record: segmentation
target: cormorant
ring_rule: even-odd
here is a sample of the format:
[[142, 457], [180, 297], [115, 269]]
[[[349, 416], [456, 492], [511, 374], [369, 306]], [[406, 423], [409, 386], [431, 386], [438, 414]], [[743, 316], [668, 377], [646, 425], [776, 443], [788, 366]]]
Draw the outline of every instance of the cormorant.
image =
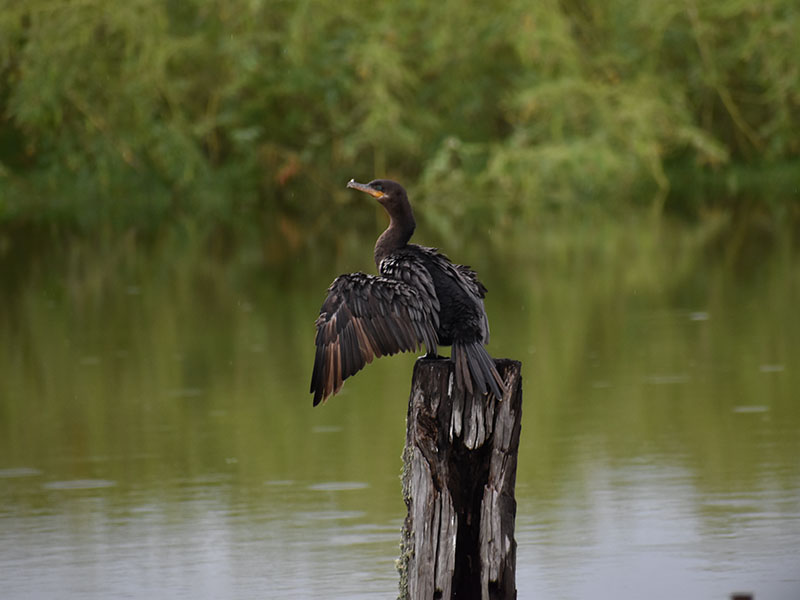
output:
[[455, 363], [456, 388], [472, 393], [475, 389], [483, 394], [490, 392], [502, 399], [504, 384], [484, 346], [489, 340], [489, 325], [483, 302], [487, 290], [469, 267], [453, 263], [436, 249], [408, 243], [416, 226], [405, 188], [393, 181], [380, 178], [363, 185], [352, 180], [346, 186], [372, 195], [384, 207], [390, 218], [389, 227], [378, 237], [374, 251], [374, 258], [380, 277], [359, 272], [338, 276], [330, 286], [316, 322], [316, 354], [310, 388], [315, 406], [340, 390], [344, 380], [361, 369], [375, 357], [416, 350], [424, 343], [428, 358], [436, 357], [437, 345], [452, 345], [451, 359]]

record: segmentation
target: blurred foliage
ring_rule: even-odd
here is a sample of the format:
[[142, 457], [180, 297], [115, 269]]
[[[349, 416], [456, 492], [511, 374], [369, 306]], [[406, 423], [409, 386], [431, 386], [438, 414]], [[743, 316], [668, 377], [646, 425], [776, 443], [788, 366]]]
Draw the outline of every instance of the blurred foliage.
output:
[[[345, 0], [333, 4], [298, 0], [130, 0], [3, 0], [0, 15], [0, 228], [21, 231], [36, 227], [92, 234], [98, 230], [153, 231], [188, 220], [203, 223], [210, 232], [260, 235], [267, 255], [279, 258], [339, 222], [354, 230], [373, 227], [373, 213], [346, 209], [364, 201], [343, 189], [346, 180], [388, 176], [403, 181], [423, 204], [422, 217], [443, 234], [460, 230], [528, 226], [551, 213], [619, 212], [637, 204], [659, 214], [673, 207], [696, 217], [709, 206], [708, 196], [670, 192], [691, 190], [695, 180], [728, 182], [713, 189], [713, 208], [735, 212], [739, 198], [750, 190], [759, 198], [775, 167], [786, 175], [769, 193], [796, 214], [800, 152], [800, 12], [794, 0], [681, 2], [592, 1], [391, 3]], [[760, 175], [744, 186], [729, 184], [743, 166]]]

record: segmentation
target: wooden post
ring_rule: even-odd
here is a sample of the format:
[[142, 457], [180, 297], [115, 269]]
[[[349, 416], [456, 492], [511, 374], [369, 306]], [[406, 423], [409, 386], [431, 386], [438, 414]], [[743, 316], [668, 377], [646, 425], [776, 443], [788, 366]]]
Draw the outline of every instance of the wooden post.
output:
[[464, 599], [515, 600], [516, 543], [514, 537], [516, 506], [514, 491], [521, 421], [521, 362], [505, 359], [496, 361], [497, 368], [506, 383], [507, 393], [501, 402], [490, 396], [458, 394], [454, 386], [452, 362], [448, 360], [418, 359], [414, 369], [407, 421], [407, 434], [403, 457], [403, 494], [408, 511], [403, 530], [398, 569], [400, 573], [400, 599], [405, 600]]

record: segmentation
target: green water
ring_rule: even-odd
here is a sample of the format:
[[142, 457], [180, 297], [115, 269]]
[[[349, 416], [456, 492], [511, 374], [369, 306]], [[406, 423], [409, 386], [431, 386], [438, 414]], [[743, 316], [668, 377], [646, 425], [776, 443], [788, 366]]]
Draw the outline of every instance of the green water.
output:
[[[351, 241], [341, 255], [329, 260], [302, 256], [289, 268], [271, 269], [258, 259], [214, 260], [193, 251], [144, 254], [124, 243], [106, 251], [66, 248], [55, 256], [4, 262], [0, 335], [0, 563], [4, 598], [394, 598], [398, 584], [394, 566], [404, 511], [398, 478], [413, 355], [381, 359], [356, 376], [327, 405], [313, 409], [307, 387], [313, 355], [313, 323], [328, 283], [342, 270], [370, 270], [370, 242]], [[735, 590], [754, 591], [758, 600], [800, 598], [800, 317], [800, 258], [789, 242], [731, 250], [693, 244], [691, 236], [666, 232], [658, 237], [619, 235], [607, 244], [563, 239], [499, 242], [492, 252], [469, 246], [449, 248], [450, 254], [478, 269], [491, 292], [486, 300], [492, 327], [491, 353], [523, 361], [524, 413], [517, 488], [518, 585], [520, 598], [725, 598]]]

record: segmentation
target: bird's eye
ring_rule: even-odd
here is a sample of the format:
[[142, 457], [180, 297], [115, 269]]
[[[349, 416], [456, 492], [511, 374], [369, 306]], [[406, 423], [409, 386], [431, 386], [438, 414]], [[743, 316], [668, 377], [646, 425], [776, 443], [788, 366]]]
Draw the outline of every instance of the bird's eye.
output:
[[383, 186], [380, 184], [376, 184], [372, 185], [373, 188], [374, 189], [378, 191], [383, 192]]

